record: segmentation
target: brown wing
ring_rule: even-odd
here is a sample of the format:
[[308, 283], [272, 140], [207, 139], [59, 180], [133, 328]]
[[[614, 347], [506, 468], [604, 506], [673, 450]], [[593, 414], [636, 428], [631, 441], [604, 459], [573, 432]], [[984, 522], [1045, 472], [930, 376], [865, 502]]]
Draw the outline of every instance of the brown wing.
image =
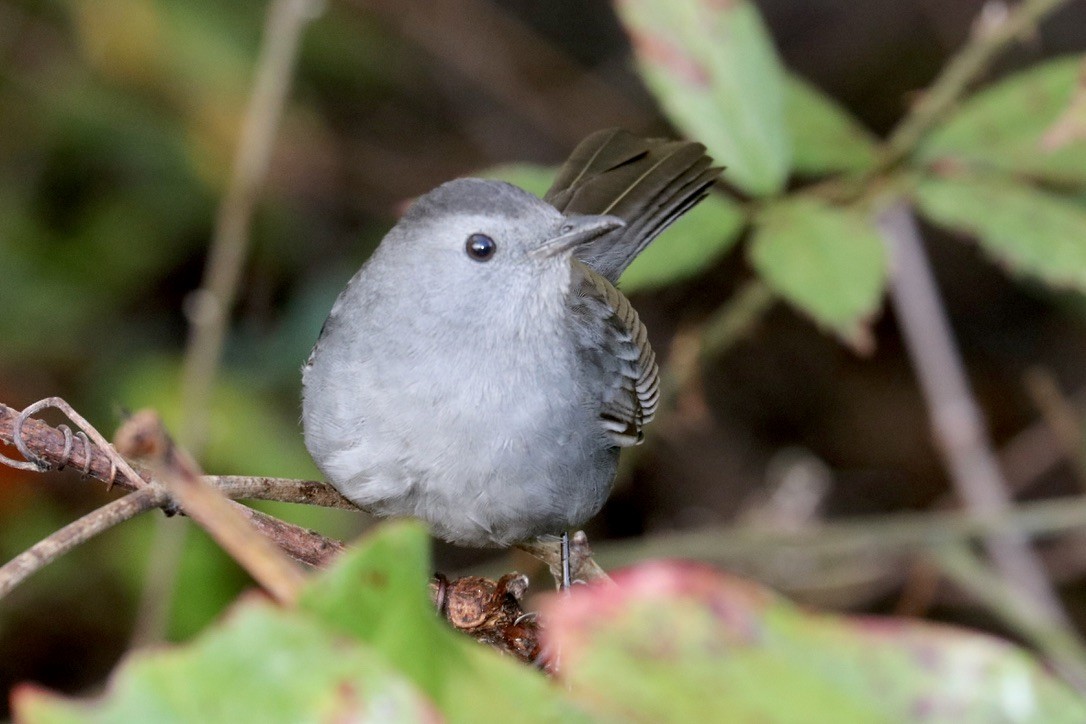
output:
[[623, 294], [604, 278], [580, 262], [574, 261], [571, 297], [571, 308], [573, 312], [575, 341], [593, 379], [592, 388], [600, 390], [599, 415], [602, 426], [615, 445], [624, 447], [638, 444], [642, 438], [642, 429], [654, 416], [659, 398], [659, 376], [654, 353], [648, 341], [646, 330], [633, 307]]

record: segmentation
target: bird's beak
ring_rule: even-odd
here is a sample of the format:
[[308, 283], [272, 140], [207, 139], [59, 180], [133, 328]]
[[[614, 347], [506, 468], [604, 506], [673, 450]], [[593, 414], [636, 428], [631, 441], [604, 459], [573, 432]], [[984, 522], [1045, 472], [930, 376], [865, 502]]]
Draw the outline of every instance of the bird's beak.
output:
[[596, 215], [569, 216], [560, 227], [558, 235], [546, 241], [532, 251], [533, 255], [542, 258], [549, 258], [570, 250], [589, 242], [613, 230], [624, 226], [625, 222], [616, 217]]

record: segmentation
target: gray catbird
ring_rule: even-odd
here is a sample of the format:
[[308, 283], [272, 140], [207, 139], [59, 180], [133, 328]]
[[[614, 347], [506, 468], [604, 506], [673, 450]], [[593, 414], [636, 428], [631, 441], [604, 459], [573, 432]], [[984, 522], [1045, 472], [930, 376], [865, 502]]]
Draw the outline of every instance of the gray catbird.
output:
[[564, 570], [568, 571], [568, 530], [592, 518], [609, 496], [621, 447], [637, 444], [656, 409], [659, 393], [657, 367], [642, 324], [627, 298], [614, 286], [623, 270], [664, 229], [703, 198], [719, 173], [699, 143], [639, 138], [617, 128], [593, 133], [576, 148], [543, 200], [507, 183], [469, 178], [450, 181], [417, 199], [339, 296], [303, 369], [303, 424], [307, 449], [333, 486], [365, 510], [381, 516], [414, 516], [427, 522], [434, 534], [454, 544], [501, 547], [549, 534], [563, 535]]

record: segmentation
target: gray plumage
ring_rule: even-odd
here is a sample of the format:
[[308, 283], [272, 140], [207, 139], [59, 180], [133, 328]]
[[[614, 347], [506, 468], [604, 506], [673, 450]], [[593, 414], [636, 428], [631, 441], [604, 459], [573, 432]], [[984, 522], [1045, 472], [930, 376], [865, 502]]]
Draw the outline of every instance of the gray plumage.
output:
[[[660, 397], [655, 358], [637, 313], [614, 284], [624, 268], [667, 225], [703, 198], [718, 173], [698, 143], [639, 139], [623, 131], [608, 130], [590, 136], [573, 152], [544, 201], [510, 184], [476, 179], [452, 180], [418, 199], [341, 293], [303, 370], [303, 423], [307, 448], [329, 481], [347, 497], [376, 515], [421, 517], [445, 541], [474, 546], [506, 545], [580, 526], [601, 508], [610, 491], [620, 448], [638, 443]], [[473, 259], [465, 244], [478, 233], [492, 239], [497, 249], [485, 260]]]

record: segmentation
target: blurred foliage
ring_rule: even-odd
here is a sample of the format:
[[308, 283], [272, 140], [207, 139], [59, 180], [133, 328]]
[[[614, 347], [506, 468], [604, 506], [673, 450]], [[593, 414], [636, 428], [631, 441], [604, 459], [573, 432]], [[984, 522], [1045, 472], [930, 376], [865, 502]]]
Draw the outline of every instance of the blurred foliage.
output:
[[924, 720], [934, 722], [1077, 722], [1086, 717], [1086, 704], [1021, 651], [994, 639], [946, 627], [805, 613], [755, 585], [689, 564], [649, 563], [626, 570], [613, 585], [594, 585], [565, 596], [552, 596], [545, 609], [549, 647], [561, 654], [561, 685], [456, 633], [439, 622], [425, 593], [430, 570], [425, 530], [416, 524], [386, 524], [314, 582], [293, 612], [251, 600], [238, 604], [228, 618], [186, 646], [163, 652], [135, 654], [118, 669], [101, 701], [71, 702], [29, 687], [15, 691], [15, 716], [23, 723], [110, 721], [249, 721], [286, 722], [338, 720], [396, 722], [431, 721], [441, 715], [452, 721], [746, 721], [807, 722], [815, 711], [821, 721], [860, 722]]
[[768, 195], [781, 191], [789, 174], [792, 148], [785, 121], [785, 80], [783, 68], [759, 13], [753, 3], [744, 1], [719, 3], [694, 0], [663, 2], [656, 0], [621, 0], [616, 7], [628, 30], [644, 79], [672, 120], [690, 137], [704, 142], [725, 168], [724, 176], [744, 190], [756, 195]]
[[871, 319], [880, 304], [886, 278], [885, 255], [881, 240], [873, 227], [869, 210], [838, 207], [810, 198], [799, 198], [768, 205], [759, 219], [750, 247], [750, 261], [771, 287], [829, 327], [838, 330], [849, 340], [860, 336], [860, 325]]
[[[0, 5], [0, 87], [0, 310], [0, 399], [13, 405], [58, 392], [106, 430], [118, 407], [154, 406], [175, 426], [186, 295], [197, 286], [252, 80], [266, 3], [158, 0], [48, 0]], [[844, 108], [782, 61], [756, 4], [743, 0], [619, 0], [615, 23], [646, 86], [678, 134], [704, 142], [726, 171], [721, 189], [661, 237], [621, 279], [629, 293], [697, 288], [696, 313], [708, 317], [720, 303], [721, 269], [740, 266], [820, 327], [864, 350], [873, 338], [887, 277], [886, 258], [869, 220], [883, 193], [907, 195], [930, 222], [970, 237], [1010, 275], [1080, 292], [1086, 283], [1086, 99], [1081, 52], [1013, 73], [970, 94], [902, 159], [887, 163], [880, 141]], [[557, 161], [576, 139], [552, 139], [549, 147], [512, 125], [532, 116], [523, 103], [502, 109], [489, 97], [395, 34], [399, 29], [433, 54], [421, 26], [383, 24], [362, 5], [329, 4], [309, 28], [270, 179], [254, 220], [252, 258], [211, 411], [212, 435], [204, 465], [214, 472], [314, 477], [298, 428], [298, 371], [335, 296], [391, 223], [392, 205], [446, 176], [508, 158], [510, 147], [545, 163], [504, 165], [486, 172], [543, 195]], [[180, 710], [199, 701], [228, 717], [238, 700], [219, 696], [225, 685], [260, 687], [268, 720], [296, 720], [292, 713], [363, 713], [378, 703], [424, 720], [432, 706], [453, 718], [477, 718], [477, 698], [495, 701], [494, 719], [521, 708], [572, 716], [580, 712], [666, 715], [662, 697], [713, 674], [682, 657], [662, 667], [645, 628], [668, 628], [685, 647], [693, 638], [719, 636], [732, 645], [748, 631], [720, 630], [695, 599], [603, 601], [615, 620], [586, 623], [577, 680], [595, 682], [592, 691], [562, 692], [450, 635], [435, 623], [420, 592], [426, 571], [420, 536], [395, 528], [314, 586], [301, 614], [285, 615], [249, 604], [188, 647], [134, 661], [123, 670], [98, 715], [144, 712], [148, 696]], [[700, 687], [685, 704], [714, 712], [769, 711], [802, 719], [803, 709], [781, 710], [795, 693], [830, 696], [858, 720], [869, 720], [873, 689], [890, 678], [897, 688], [875, 702], [902, 712], [920, 687], [943, 694], [932, 707], [954, 701], [943, 680], [993, 694], [967, 711], [976, 721], [1034, 694], [1044, 721], [1082, 720], [1064, 692], [1013, 649], [948, 631], [891, 627], [807, 616], [764, 593], [753, 603], [743, 585], [699, 573], [765, 637], [727, 662], [732, 682], [747, 682], [742, 671], [768, 672], [740, 691]], [[86, 672], [101, 670], [120, 649], [142, 584], [151, 531], [150, 518], [128, 524], [56, 563], [0, 606], [0, 653], [16, 649], [7, 677], [46, 676], [71, 690], [93, 684], [91, 673], [56, 671], [70, 654], [57, 635], [104, 642]], [[169, 635], [182, 640], [201, 630], [247, 585], [247, 578], [203, 534], [189, 536]], [[36, 489], [37, 482], [0, 469], [0, 554], [8, 558], [101, 500]], [[341, 538], [350, 538], [364, 523], [343, 512], [268, 505], [276, 514]], [[29, 718], [66, 721], [89, 710], [28, 692], [18, 700]], [[806, 391], [811, 346], [749, 364], [785, 368], [800, 380], [777, 397]], [[517, 49], [488, 34], [459, 42], [495, 65]], [[380, 681], [388, 702], [353, 697], [344, 677], [364, 687]], [[393, 151], [356, 127], [360, 119], [402, 140]], [[582, 42], [592, 53], [603, 44], [580, 24], [560, 22]], [[941, 654], [934, 669], [914, 665], [912, 645]], [[766, 434], [775, 446], [799, 427], [789, 417]], [[495, 97], [521, 99], [511, 69]], [[392, 577], [388, 590], [358, 584], [377, 572]], [[165, 688], [162, 676], [194, 681], [191, 689]], [[836, 683], [811, 674], [826, 668], [844, 672]], [[897, 426], [897, 397], [883, 411]], [[1078, 297], [1063, 306], [1083, 318]]]

